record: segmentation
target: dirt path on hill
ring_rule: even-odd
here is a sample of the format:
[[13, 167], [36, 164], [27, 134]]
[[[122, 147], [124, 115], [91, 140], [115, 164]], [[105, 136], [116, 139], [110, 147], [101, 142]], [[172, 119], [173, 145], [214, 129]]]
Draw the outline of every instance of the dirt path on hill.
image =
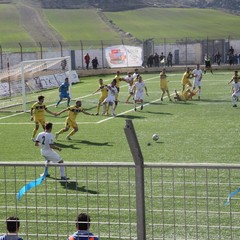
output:
[[29, 5], [27, 1], [23, 0], [22, 0], [17, 3], [16, 7], [18, 8], [20, 16], [20, 20], [23, 27], [29, 34], [35, 42], [39, 42], [47, 44], [47, 46], [52, 47], [59, 46], [59, 41], [64, 41], [62, 37], [48, 25], [47, 21], [44, 18], [41, 8], [38, 7], [30, 4]]

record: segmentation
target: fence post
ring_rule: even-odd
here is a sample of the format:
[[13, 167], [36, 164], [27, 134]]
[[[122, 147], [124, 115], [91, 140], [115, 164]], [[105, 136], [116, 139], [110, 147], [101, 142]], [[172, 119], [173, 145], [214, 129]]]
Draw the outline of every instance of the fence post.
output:
[[43, 58], [43, 54], [42, 45], [40, 41], [39, 43], [40, 49], [40, 54], [42, 60]]
[[146, 240], [146, 235], [145, 214], [145, 204], [144, 183], [144, 161], [140, 147], [138, 141], [134, 128], [133, 124], [131, 120], [126, 120], [126, 125], [124, 129], [125, 133], [135, 164], [135, 173], [136, 195], [136, 204], [137, 226], [137, 239], [140, 240]]
[[3, 69], [3, 57], [2, 50], [2, 46], [0, 44], [0, 48], [1, 62], [1, 69]]
[[84, 64], [83, 57], [84, 59], [83, 49], [83, 45], [82, 40], [80, 40], [81, 52], [81, 59], [82, 65], [82, 69], [84, 69]]
[[18, 45], [19, 43], [21, 56], [21, 61], [23, 61], [23, 52], [21, 43], [19, 41]]
[[104, 68], [104, 48], [103, 41], [101, 39], [101, 44], [102, 50], [101, 48], [102, 52], [102, 68]]
[[61, 41], [59, 41], [60, 49], [61, 53], [61, 57], [63, 57], [63, 49]]

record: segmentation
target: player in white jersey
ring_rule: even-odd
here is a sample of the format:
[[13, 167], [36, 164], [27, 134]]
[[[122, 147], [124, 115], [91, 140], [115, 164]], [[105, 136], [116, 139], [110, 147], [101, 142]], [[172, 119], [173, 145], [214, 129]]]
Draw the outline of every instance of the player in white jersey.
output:
[[133, 72], [132, 76], [134, 80], [138, 77], [139, 73], [139, 70], [137, 68], [134, 70], [134, 74]]
[[238, 79], [234, 79], [233, 85], [232, 89], [233, 88], [232, 100], [233, 106], [233, 107], [237, 107], [237, 102], [238, 98], [240, 95], [240, 85], [238, 81]]
[[194, 81], [193, 90], [194, 91], [197, 86], [199, 90], [198, 93], [198, 99], [200, 100], [201, 93], [202, 73], [202, 69], [201, 71], [200, 66], [201, 65], [197, 64], [196, 69], [193, 70], [192, 73], [194, 77]]
[[126, 103], [132, 103], [128, 101], [130, 100], [130, 99], [133, 95], [134, 79], [134, 77], [130, 74], [132, 73], [128, 72], [127, 76], [124, 77], [123, 80], [124, 81], [128, 83], [129, 84], [128, 89], [129, 95], [126, 101]]
[[[54, 149], [60, 151], [61, 151], [61, 148], [55, 145], [53, 139], [53, 137], [52, 132], [51, 134], [53, 124], [49, 122], [45, 126], [45, 131], [38, 134], [38, 135], [35, 141], [35, 146], [41, 146], [41, 154], [45, 159], [45, 169], [43, 174], [41, 174], [41, 176], [46, 175], [46, 176], [50, 176], [48, 173], [48, 165], [51, 160], [54, 163], [58, 163], [60, 164], [64, 162], [57, 152], [54, 151]], [[61, 180], [66, 181], [69, 179], [65, 176], [65, 167], [60, 165], [60, 170]]]
[[108, 110], [106, 112], [105, 115], [108, 115], [109, 108], [111, 108], [111, 115], [114, 116], [115, 116], [114, 112], [114, 108], [115, 98], [118, 93], [118, 91], [116, 87], [116, 79], [112, 79], [114, 80], [110, 83], [112, 84], [107, 85], [108, 91], [108, 95], [104, 101], [103, 100], [103, 104], [106, 104], [107, 106], [107, 108], [104, 108]]
[[[138, 80], [134, 85], [133, 91], [134, 93], [134, 108], [135, 112], [137, 110], [136, 107], [137, 102], [140, 101], [141, 107], [140, 109], [142, 110], [143, 109], [143, 105], [144, 93], [146, 92], [146, 94], [148, 97], [147, 88], [143, 80], [142, 79], [142, 78], [139, 74], [138, 79]], [[145, 92], [144, 91], [145, 89]]]

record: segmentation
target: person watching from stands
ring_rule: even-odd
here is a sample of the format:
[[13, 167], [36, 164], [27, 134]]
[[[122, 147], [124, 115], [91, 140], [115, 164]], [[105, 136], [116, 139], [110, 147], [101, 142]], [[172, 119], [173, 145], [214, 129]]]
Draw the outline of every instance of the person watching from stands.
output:
[[18, 234], [20, 226], [20, 222], [18, 217], [12, 216], [10, 217], [8, 217], [6, 221], [6, 225], [7, 233], [5, 235], [1, 236], [0, 235], [0, 240], [23, 240], [22, 238], [18, 236]]
[[72, 236], [68, 237], [68, 240], [99, 240], [99, 238], [95, 236], [89, 231], [90, 227], [90, 222], [91, 220], [89, 214], [85, 213], [81, 213], [77, 216], [76, 223], [76, 230], [77, 230]]

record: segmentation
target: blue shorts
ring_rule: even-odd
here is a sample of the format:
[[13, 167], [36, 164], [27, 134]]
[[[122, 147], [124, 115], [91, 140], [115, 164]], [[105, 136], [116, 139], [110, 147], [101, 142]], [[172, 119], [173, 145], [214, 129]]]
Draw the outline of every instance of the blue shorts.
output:
[[69, 98], [69, 94], [67, 93], [60, 93], [60, 98]]

